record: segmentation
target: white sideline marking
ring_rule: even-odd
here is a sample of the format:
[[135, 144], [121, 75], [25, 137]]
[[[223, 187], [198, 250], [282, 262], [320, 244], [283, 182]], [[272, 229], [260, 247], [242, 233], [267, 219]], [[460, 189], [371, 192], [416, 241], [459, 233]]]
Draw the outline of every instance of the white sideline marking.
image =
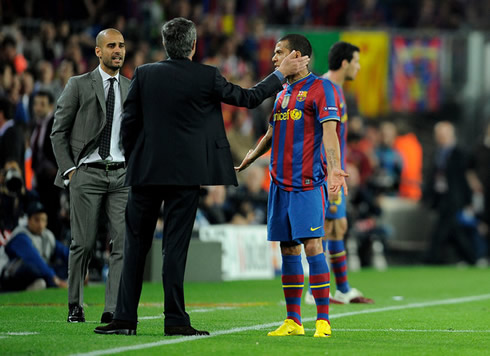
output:
[[[490, 330], [462, 330], [440, 329], [430, 329], [426, 330], [414, 329], [391, 329], [393, 328], [387, 329], [340, 329], [334, 328], [333, 330], [336, 332], [400, 332], [429, 333], [486, 333], [490, 333]], [[316, 329], [311, 329], [305, 328], [305, 331], [313, 331]]]
[[3, 332], [5, 333], [0, 333], [0, 339], [8, 338], [10, 336], [18, 336], [35, 335], [40, 333], [38, 332]]
[[34, 335], [39, 334], [39, 332], [7, 332], [5, 333], [0, 333], [1, 335], [14, 336]]
[[[271, 323], [256, 325], [245, 327], [234, 328], [226, 330], [213, 331], [211, 335], [207, 336], [194, 336], [180, 337], [175, 339], [158, 341], [144, 344], [119, 347], [110, 349], [100, 350], [83, 353], [73, 354], [73, 356], [95, 356], [119, 353], [129, 351], [145, 349], [159, 346], [179, 343], [213, 337], [228, 334], [238, 333], [243, 331], [258, 330], [273, 327], [280, 325], [280, 322], [271, 322]], [[374, 313], [397, 310], [409, 309], [443, 305], [456, 304], [490, 299], [490, 294], [484, 294], [486, 295], [473, 296], [435, 301], [408, 304], [406, 305], [362, 310], [331, 315], [329, 319], [333, 319], [357, 315]], [[312, 317], [303, 319], [302, 321], [307, 322], [316, 320], [316, 317]]]

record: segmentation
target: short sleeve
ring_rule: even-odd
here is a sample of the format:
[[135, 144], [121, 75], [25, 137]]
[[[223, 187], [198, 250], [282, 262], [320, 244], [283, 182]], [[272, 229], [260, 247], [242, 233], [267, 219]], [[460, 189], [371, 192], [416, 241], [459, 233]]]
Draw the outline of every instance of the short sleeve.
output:
[[332, 120], [340, 121], [341, 116], [340, 101], [340, 97], [338, 92], [334, 86], [330, 81], [325, 80], [321, 80], [321, 88], [319, 88], [317, 98], [316, 96], [315, 100], [317, 111], [317, 117], [319, 122], [321, 123]]

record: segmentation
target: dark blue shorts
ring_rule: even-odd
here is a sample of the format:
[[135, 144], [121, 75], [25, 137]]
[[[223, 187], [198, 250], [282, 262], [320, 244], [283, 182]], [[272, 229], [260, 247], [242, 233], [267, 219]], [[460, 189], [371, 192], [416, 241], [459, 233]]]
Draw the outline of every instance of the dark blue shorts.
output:
[[346, 197], [345, 197], [343, 188], [342, 186], [341, 190], [338, 195], [338, 199], [335, 201], [331, 202], [327, 200], [326, 203], [326, 207], [325, 218], [328, 219], [333, 219], [331, 220], [345, 218], [346, 216]]
[[268, 211], [268, 240], [287, 242], [291, 241], [300, 242], [301, 239], [310, 238], [324, 237], [324, 226], [326, 199], [326, 184], [309, 191], [294, 192], [286, 191], [280, 188], [272, 181], [269, 192]]

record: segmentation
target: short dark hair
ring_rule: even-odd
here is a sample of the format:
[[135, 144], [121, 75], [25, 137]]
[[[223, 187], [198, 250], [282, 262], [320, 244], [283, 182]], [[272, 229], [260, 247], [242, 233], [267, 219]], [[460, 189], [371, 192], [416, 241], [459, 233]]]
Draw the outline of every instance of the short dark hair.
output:
[[41, 213], [47, 213], [47, 212], [44, 206], [41, 202], [37, 201], [35, 201], [30, 203], [29, 203], [27, 207], [26, 212], [29, 218], [33, 216], [34, 215]]
[[295, 50], [301, 52], [301, 55], [311, 57], [312, 53], [312, 48], [311, 44], [308, 39], [304, 36], [299, 34], [288, 34], [280, 38], [278, 42], [287, 41], [288, 45], [286, 47], [291, 51]]
[[2, 48], [11, 47], [15, 47], [17, 46], [17, 42], [13, 36], [12, 35], [8, 35], [3, 39], [2, 44]]
[[49, 105], [50, 104], [54, 104], [54, 97], [52, 93], [50, 91], [46, 90], [38, 90], [35, 94], [34, 96], [36, 97], [39, 96], [43, 96], [48, 98]]
[[349, 63], [352, 60], [354, 52], [360, 52], [360, 48], [347, 42], [340, 41], [336, 43], [330, 48], [328, 56], [328, 64], [329, 70], [338, 70], [342, 66], [342, 62], [345, 58]]
[[181, 17], [166, 22], [162, 27], [161, 34], [167, 56], [172, 59], [185, 58], [189, 57], [192, 51], [193, 43], [197, 39], [197, 34], [195, 24], [191, 21]]

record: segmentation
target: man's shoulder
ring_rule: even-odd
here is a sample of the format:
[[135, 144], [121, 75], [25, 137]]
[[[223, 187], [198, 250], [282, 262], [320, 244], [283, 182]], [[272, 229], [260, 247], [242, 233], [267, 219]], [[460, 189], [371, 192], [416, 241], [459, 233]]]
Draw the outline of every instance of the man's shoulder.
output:
[[94, 73], [94, 71], [90, 71], [85, 73], [71, 77], [70, 80], [75, 81], [81, 81], [86, 80], [91, 78]]
[[30, 233], [30, 232], [27, 227], [28, 226], [22, 225], [20, 225], [16, 227], [12, 232], [9, 239], [8, 239], [7, 243], [11, 242], [11, 241], [20, 235], [27, 235], [27, 237]]

